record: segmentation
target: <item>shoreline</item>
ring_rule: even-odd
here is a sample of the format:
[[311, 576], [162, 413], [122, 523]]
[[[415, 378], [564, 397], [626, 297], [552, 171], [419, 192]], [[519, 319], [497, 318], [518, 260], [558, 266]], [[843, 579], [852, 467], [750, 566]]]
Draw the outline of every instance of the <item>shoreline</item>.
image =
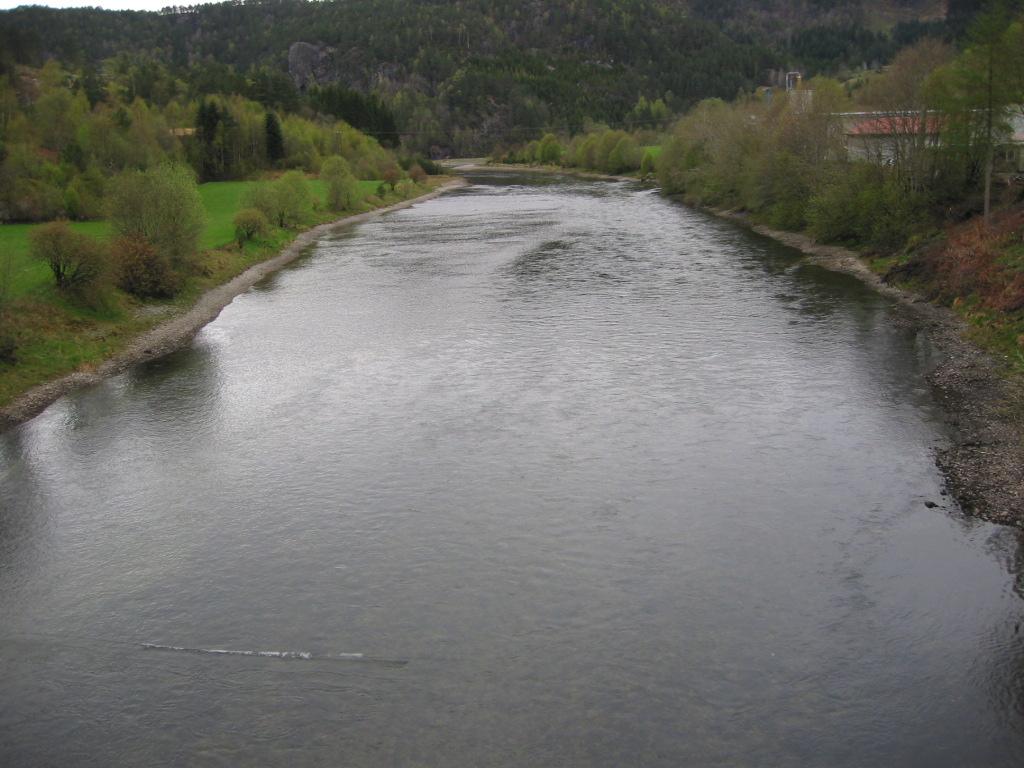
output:
[[468, 184], [463, 178], [455, 178], [422, 195], [388, 206], [317, 225], [301, 232], [277, 254], [253, 265], [227, 282], [212, 288], [200, 295], [192, 306], [133, 339], [124, 349], [104, 361], [91, 371], [76, 371], [30, 388], [0, 410], [0, 433], [32, 419], [61, 397], [77, 389], [97, 384], [106, 378], [120, 373], [135, 364], [159, 358], [186, 346], [203, 327], [218, 317], [221, 311], [237, 297], [265, 278], [299, 258], [318, 239], [329, 232], [418, 204]]
[[624, 181], [639, 183], [643, 183], [639, 177], [609, 174], [569, 167], [553, 166], [538, 166], [490, 163], [482, 164], [473, 160], [461, 161], [446, 161], [442, 164], [451, 171], [459, 173], [481, 171], [522, 172], [552, 175], [562, 175], [573, 176], [586, 179]]
[[838, 246], [823, 245], [804, 234], [776, 230], [754, 223], [741, 213], [702, 207], [698, 208], [804, 253], [813, 264], [854, 276], [881, 294], [895, 300], [912, 312], [914, 321], [938, 353], [940, 362], [926, 376], [948, 423], [950, 444], [936, 452], [936, 463], [946, 479], [948, 490], [965, 514], [1000, 524], [1024, 529], [1024, 382], [1007, 378], [994, 356], [964, 337], [968, 325], [950, 309], [932, 303], [912, 292], [888, 283], [869, 268], [855, 251]]

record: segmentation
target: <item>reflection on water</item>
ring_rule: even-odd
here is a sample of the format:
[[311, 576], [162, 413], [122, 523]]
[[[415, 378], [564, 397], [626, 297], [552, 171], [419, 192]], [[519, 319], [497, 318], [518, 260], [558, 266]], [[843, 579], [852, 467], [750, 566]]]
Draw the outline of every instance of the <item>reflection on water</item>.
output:
[[[473, 187], [328, 237], [309, 258], [236, 300], [188, 349], [66, 398], [27, 425], [0, 436], [0, 757], [5, 765], [534, 765], [1017, 766], [1024, 757], [1024, 640], [1019, 535], [963, 517], [945, 494], [933, 458], [945, 429], [924, 382], [933, 351], [900, 310], [851, 279], [804, 264], [789, 250], [628, 185], [542, 176], [481, 175]], [[160, 652], [144, 643], [238, 654]]]

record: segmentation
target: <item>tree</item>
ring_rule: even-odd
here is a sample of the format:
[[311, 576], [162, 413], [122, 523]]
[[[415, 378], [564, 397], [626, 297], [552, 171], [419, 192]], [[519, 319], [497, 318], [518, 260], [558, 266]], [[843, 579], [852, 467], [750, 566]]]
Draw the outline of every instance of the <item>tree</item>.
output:
[[280, 214], [281, 226], [298, 226], [308, 219], [312, 213], [312, 196], [305, 177], [300, 171], [292, 171], [283, 175], [275, 184]]
[[169, 259], [158, 251], [146, 238], [140, 235], [121, 236], [113, 243], [112, 254], [117, 270], [117, 282], [121, 289], [140, 298], [165, 298], [174, 296], [181, 287], [181, 276], [171, 266]]
[[299, 225], [312, 215], [312, 197], [304, 175], [298, 171], [290, 171], [274, 182], [262, 182], [254, 186], [246, 196], [246, 205], [259, 211], [270, 221], [280, 228]]
[[271, 164], [278, 162], [285, 157], [285, 150], [283, 134], [280, 123], [275, 113], [267, 111], [265, 118], [265, 139], [267, 159]]
[[997, 2], [988, 10], [977, 17], [970, 30], [968, 47], [953, 63], [937, 72], [931, 84], [934, 97], [945, 113], [946, 131], [945, 143], [954, 155], [959, 151], [967, 165], [965, 179], [968, 184], [976, 180], [979, 167], [982, 178], [984, 220], [986, 227], [990, 220], [992, 175], [996, 148], [1004, 139], [1008, 131], [1007, 119], [1010, 107], [1024, 100], [1024, 27], [1020, 21], [1012, 22], [1006, 2]]
[[560, 161], [563, 153], [563, 149], [555, 134], [547, 133], [541, 140], [537, 149], [537, 159], [541, 164], [548, 165], [557, 165]]
[[348, 163], [341, 156], [332, 156], [323, 162], [320, 173], [320, 177], [327, 185], [327, 204], [330, 210], [338, 212], [355, 208], [360, 199], [358, 183], [350, 170]]
[[874, 124], [877, 128], [887, 128], [889, 136], [878, 157], [871, 158], [875, 163], [890, 162], [897, 180], [909, 191], [920, 191], [933, 186], [937, 118], [926, 86], [932, 73], [952, 60], [955, 51], [947, 43], [931, 38], [926, 38], [898, 53], [883, 74], [870, 78], [858, 96], [859, 105], [884, 113]]
[[393, 190], [394, 190], [399, 180], [401, 180], [402, 175], [398, 167], [392, 166], [385, 170], [383, 177], [384, 183]]
[[265, 215], [259, 210], [255, 208], [248, 208], [238, 211], [233, 220], [236, 241], [241, 248], [247, 242], [259, 237], [264, 237], [269, 229], [269, 223]]
[[57, 288], [66, 291], [81, 291], [99, 282], [105, 274], [107, 267], [107, 257], [101, 244], [89, 236], [73, 231], [65, 221], [58, 221], [42, 225], [32, 230], [29, 236], [31, 257], [48, 264], [53, 274]]
[[166, 163], [145, 171], [126, 172], [114, 181], [109, 205], [111, 222], [116, 235], [123, 237], [141, 236], [152, 245], [162, 257], [167, 259], [173, 269], [184, 272], [192, 266], [206, 222], [206, 217], [193, 172], [186, 165]]

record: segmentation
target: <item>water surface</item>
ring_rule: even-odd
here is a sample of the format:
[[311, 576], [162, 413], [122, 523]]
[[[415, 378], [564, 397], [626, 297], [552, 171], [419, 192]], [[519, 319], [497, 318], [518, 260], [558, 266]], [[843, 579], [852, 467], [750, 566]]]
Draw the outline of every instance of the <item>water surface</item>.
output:
[[[0, 440], [0, 756], [3, 765], [690, 766], [1019, 766], [1024, 758], [1024, 643], [1018, 539], [1007, 530], [965, 519], [944, 492], [933, 458], [946, 433], [924, 378], [932, 359], [927, 343], [890, 303], [849, 278], [803, 264], [793, 252], [624, 183], [483, 175], [469, 188], [336, 234], [300, 263], [239, 298], [184, 351], [68, 397]], [[144, 649], [144, 643], [200, 649], [304, 652], [309, 660]]]

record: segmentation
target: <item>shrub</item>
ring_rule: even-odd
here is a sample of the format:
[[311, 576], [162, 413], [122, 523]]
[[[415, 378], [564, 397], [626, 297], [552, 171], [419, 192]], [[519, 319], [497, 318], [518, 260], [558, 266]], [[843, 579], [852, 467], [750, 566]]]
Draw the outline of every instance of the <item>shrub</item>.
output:
[[410, 178], [414, 183], [421, 184], [426, 181], [428, 174], [419, 163], [415, 163], [409, 168], [408, 173]]
[[352, 174], [348, 164], [341, 156], [332, 156], [323, 163], [319, 177], [327, 183], [327, 205], [330, 210], [337, 211], [351, 210], [359, 204], [361, 196], [356, 178]]
[[233, 219], [235, 238], [241, 248], [248, 241], [264, 237], [268, 234], [270, 226], [266, 216], [259, 210], [255, 208], [247, 208], [238, 212]]
[[298, 225], [309, 219], [312, 214], [313, 204], [312, 195], [303, 173], [299, 171], [290, 171], [273, 182], [262, 182], [254, 186], [246, 196], [247, 206], [259, 210], [269, 221], [282, 228]]
[[254, 209], [260, 212], [268, 222], [272, 222], [278, 226], [284, 226], [279, 223], [278, 196], [274, 184], [270, 182], [259, 182], [249, 189], [244, 198], [244, 202], [250, 209]]
[[929, 221], [926, 207], [918, 197], [905, 191], [880, 167], [866, 164], [859, 164], [839, 169], [825, 182], [810, 199], [807, 209], [807, 220], [811, 233], [820, 241], [867, 245], [882, 250], [895, 250], [902, 246], [911, 234]]
[[427, 175], [442, 175], [445, 171], [440, 165], [429, 158], [422, 156], [418, 156], [415, 164], [418, 164]]
[[622, 136], [615, 144], [608, 156], [606, 163], [606, 170], [610, 173], [617, 174], [637, 169], [640, 163], [639, 151], [632, 137]]
[[396, 194], [403, 198], [408, 198], [415, 194], [416, 188], [413, 182], [408, 179], [403, 179], [396, 184], [395, 189]]
[[549, 133], [542, 138], [537, 147], [536, 152], [537, 159], [540, 163], [548, 165], [554, 165], [559, 163], [563, 153], [563, 149], [556, 136]]
[[110, 216], [115, 233], [122, 237], [140, 237], [148, 241], [175, 270], [184, 271], [192, 267], [206, 220], [206, 216], [192, 170], [180, 164], [164, 164], [143, 172], [136, 171], [123, 174], [115, 181], [110, 199]]
[[108, 259], [103, 247], [99, 242], [88, 236], [74, 231], [63, 220], [39, 226], [30, 233], [30, 252], [33, 257], [48, 264], [54, 276], [56, 285], [60, 290], [81, 292], [101, 282], [107, 271]]
[[639, 168], [641, 179], [645, 181], [654, 176], [656, 169], [656, 156], [652, 150], [648, 149], [644, 152]]
[[401, 173], [397, 167], [393, 167], [386, 169], [382, 177], [385, 184], [394, 190], [401, 177]]
[[278, 219], [281, 226], [298, 226], [310, 218], [312, 211], [312, 196], [304, 174], [299, 171], [289, 171], [274, 183], [278, 206]]
[[15, 219], [30, 221], [43, 221], [56, 218], [64, 214], [64, 195], [60, 188], [47, 180], [29, 179], [17, 179], [12, 186], [12, 194], [14, 214]]
[[119, 237], [112, 246], [112, 256], [117, 269], [118, 286], [123, 290], [140, 298], [167, 298], [176, 294], [182, 285], [180, 275], [172, 268], [169, 259], [144, 238], [138, 234]]
[[104, 180], [101, 174], [94, 169], [90, 169], [83, 173], [74, 177], [64, 192], [64, 206], [69, 218], [77, 220], [97, 219], [103, 217], [103, 200]]

